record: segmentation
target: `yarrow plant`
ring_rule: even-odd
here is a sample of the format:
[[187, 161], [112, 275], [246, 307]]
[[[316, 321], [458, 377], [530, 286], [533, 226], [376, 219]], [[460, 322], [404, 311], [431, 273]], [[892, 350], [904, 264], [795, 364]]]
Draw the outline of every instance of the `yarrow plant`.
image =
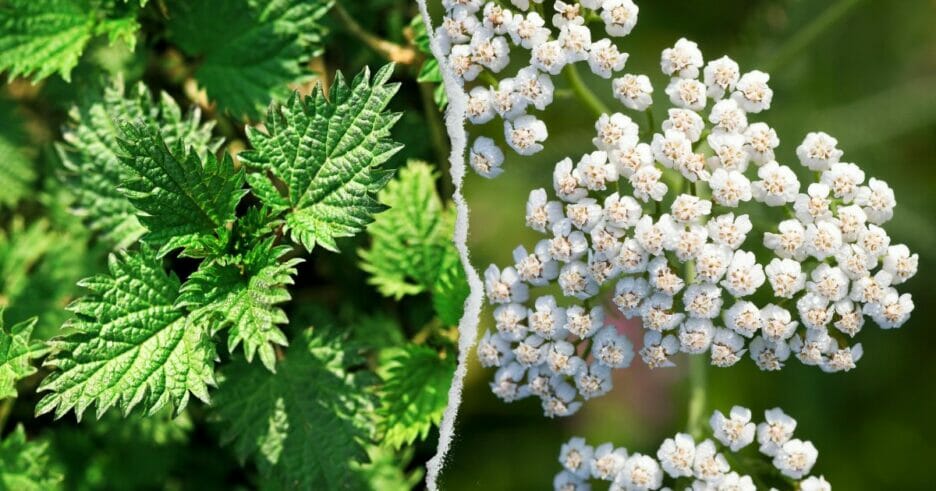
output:
[[[778, 134], [765, 123], [752, 120], [774, 101], [767, 72], [745, 71], [727, 55], [706, 63], [697, 43], [682, 38], [661, 53], [660, 69], [670, 79], [664, 90], [668, 103], [667, 118], [656, 126], [650, 107], [655, 93], [647, 75], [622, 73], [629, 55], [611, 39], [629, 34], [639, 11], [630, 0], [556, 2], [549, 28], [539, 6], [514, 1], [515, 13], [492, 2], [451, 1], [439, 35], [449, 50], [448, 63], [466, 84], [505, 69], [511, 49], [529, 51], [529, 65], [489, 86], [475, 84], [469, 91], [466, 119], [479, 125], [500, 116], [504, 123], [504, 141], [518, 156], [540, 152], [548, 135], [545, 123], [529, 112], [551, 104], [555, 92], [552, 77], [564, 70], [572, 87], [597, 113], [592, 151], [558, 161], [553, 171], [553, 190], [533, 189], [526, 204], [526, 225], [547, 236], [532, 246], [513, 250], [514, 264], [486, 268], [487, 299], [494, 308], [495, 331], [484, 334], [477, 351], [481, 364], [498, 369], [490, 387], [507, 402], [535, 394], [542, 399], [546, 416], [574, 414], [584, 400], [609, 392], [612, 369], [628, 367], [633, 357], [632, 343], [610, 323], [614, 315], [640, 320], [644, 330], [640, 358], [651, 368], [674, 366], [673, 356], [680, 352], [707, 357], [712, 365], [728, 368], [748, 355], [761, 370], [780, 370], [791, 356], [828, 372], [850, 371], [864, 354], [861, 343], [850, 344], [868, 319], [885, 330], [904, 325], [914, 308], [911, 296], [896, 289], [917, 273], [918, 256], [901, 244], [893, 244], [883, 225], [893, 217], [896, 196], [885, 181], [867, 176], [857, 164], [846, 162], [835, 138], [823, 132], [809, 132], [795, 150], [800, 165], [793, 167], [777, 162]], [[472, 167], [485, 178], [502, 173], [505, 154], [491, 138], [477, 137], [468, 156]], [[604, 109], [582, 85], [574, 65], [585, 61], [596, 76], [611, 80], [610, 91], [623, 107], [620, 113]], [[591, 21], [603, 23], [608, 38], [592, 40]], [[535, 294], [534, 290], [556, 284], [561, 296]], [[615, 312], [608, 312], [600, 298], [609, 291]], [[647, 116], [642, 128], [631, 116], [637, 111]]]
[[[754, 423], [750, 409], [735, 405], [728, 415], [716, 410], [711, 416], [709, 428], [711, 437], [697, 442], [691, 434], [679, 433], [663, 441], [654, 456], [629, 451], [610, 443], [593, 446], [580, 437], [572, 438], [560, 448], [559, 461], [563, 468], [554, 478], [554, 489], [558, 491], [585, 491], [591, 489], [591, 481], [608, 481], [612, 491], [634, 491], [684, 489], [695, 491], [721, 490], [754, 491], [760, 485], [762, 489], [792, 488], [804, 491], [831, 491], [831, 484], [822, 476], [810, 476], [819, 452], [811, 442], [794, 438], [797, 421], [778, 408], [765, 411], [763, 423]], [[756, 453], [748, 449], [754, 445], [758, 446]]]

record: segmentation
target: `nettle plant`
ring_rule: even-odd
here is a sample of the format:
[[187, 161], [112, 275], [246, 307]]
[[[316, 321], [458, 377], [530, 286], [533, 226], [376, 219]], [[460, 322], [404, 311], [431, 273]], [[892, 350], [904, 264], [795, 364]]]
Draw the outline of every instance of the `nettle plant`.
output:
[[[415, 79], [427, 77], [416, 36], [398, 54], [409, 69], [389, 64], [348, 79], [308, 70], [310, 62], [325, 67], [325, 15], [331, 12], [345, 33], [362, 37], [361, 26], [331, 1], [160, 2], [146, 7], [120, 2], [44, 1], [0, 4], [0, 68], [11, 77], [6, 90], [22, 107], [3, 105], [0, 230], [0, 431], [11, 416], [21, 423], [0, 442], [0, 489], [127, 488], [155, 485], [139, 476], [122, 483], [113, 468], [85, 469], [115, 455], [101, 455], [167, 444], [185, 446], [196, 430], [217, 438], [247, 469], [237, 478], [266, 488], [409, 489], [421, 480], [420, 464], [412, 465], [417, 442], [428, 438], [442, 417], [454, 364], [456, 329], [469, 289], [453, 242], [454, 208], [439, 195], [440, 172], [404, 147], [390, 134], [404, 114], [389, 109], [401, 85], [391, 80], [395, 72]], [[168, 94], [117, 75], [100, 87], [111, 67], [81, 58], [83, 49], [102, 57], [113, 49], [132, 51], [141, 33], [159, 39], [142, 54], [153, 58], [153, 69], [144, 79], [191, 97], [196, 107], [186, 111]], [[37, 144], [20, 119], [43, 124], [38, 96], [58, 81], [46, 80], [36, 89], [12, 78], [28, 74], [36, 83], [57, 72], [71, 100], [61, 138]], [[190, 474], [209, 474], [208, 487], [219, 487], [232, 471], [226, 468], [226, 451], [217, 451], [218, 460]], [[35, 163], [28, 146], [49, 143], [46, 168]], [[23, 415], [73, 415], [81, 426]], [[65, 86], [76, 66], [88, 87]], [[424, 118], [439, 117], [431, 96]], [[73, 451], [75, 440], [102, 446]], [[81, 422], [92, 411], [100, 423]], [[169, 480], [167, 471], [150, 479]]]
[[[639, 320], [644, 332], [639, 357], [651, 368], [674, 366], [675, 354], [690, 354], [694, 384], [701, 385], [705, 361], [719, 367], [733, 366], [747, 356], [762, 370], [780, 370], [793, 354], [800, 362], [829, 372], [850, 371], [863, 354], [862, 344], [851, 344], [868, 320], [886, 330], [906, 323], [914, 306], [909, 294], [900, 294], [896, 288], [916, 274], [918, 258], [904, 245], [894, 244], [882, 226], [893, 217], [895, 194], [883, 180], [867, 177], [858, 165], [846, 162], [835, 138], [822, 132], [809, 132], [796, 148], [797, 168], [778, 163], [774, 154], [781, 141], [773, 129], [753, 117], [771, 107], [773, 97], [768, 74], [757, 70], [745, 72], [727, 55], [706, 63], [696, 43], [682, 38], [661, 53], [660, 69], [670, 79], [664, 90], [668, 117], [657, 126], [651, 106], [656, 95], [648, 75], [625, 72], [629, 55], [619, 40], [636, 26], [638, 7], [630, 0], [587, 0], [567, 2], [444, 0], [446, 14], [437, 33], [449, 67], [467, 94], [466, 119], [476, 125], [503, 124], [503, 141], [476, 135], [468, 152], [468, 162], [479, 175], [491, 179], [503, 172], [507, 155], [529, 156], [544, 150], [550, 131], [536, 113], [547, 109], [558, 95], [553, 76], [564, 74], [569, 91], [596, 115], [593, 151], [560, 160], [553, 170], [553, 190], [533, 189], [526, 204], [526, 225], [546, 238], [513, 250], [514, 264], [489, 266], [485, 272], [487, 299], [493, 308], [496, 330], [485, 333], [476, 350], [482, 366], [498, 368], [490, 388], [506, 402], [537, 396], [547, 417], [572, 415], [587, 400], [610, 392], [613, 370], [630, 366], [635, 354], [632, 342], [612, 323], [614, 317]], [[578, 70], [579, 63], [608, 83], [608, 91], [622, 106], [612, 111], [585, 85]], [[704, 390], [694, 387], [690, 427], [699, 427]], [[657, 489], [658, 480], [623, 484], [622, 489]], [[504, 73], [512, 59], [530, 60], [515, 73]], [[724, 472], [704, 480], [715, 489]], [[556, 482], [559, 488], [578, 488], [570, 481]]]

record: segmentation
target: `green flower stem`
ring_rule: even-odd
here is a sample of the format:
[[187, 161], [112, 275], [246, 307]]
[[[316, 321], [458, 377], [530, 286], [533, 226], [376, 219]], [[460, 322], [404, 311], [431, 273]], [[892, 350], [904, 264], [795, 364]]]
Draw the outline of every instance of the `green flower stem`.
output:
[[839, 0], [830, 6], [810, 23], [798, 31], [791, 37], [776, 51], [774, 56], [763, 64], [763, 70], [770, 73], [787, 64], [810, 45], [825, 31], [841, 19], [854, 7], [863, 0]]
[[[697, 441], [702, 438], [704, 431], [704, 415], [706, 406], [707, 358], [703, 355], [689, 355], [689, 396], [687, 430]], [[693, 283], [695, 276], [695, 270], [694, 263], [688, 261], [685, 265], [685, 280], [687, 284]]]
[[646, 133], [648, 137], [654, 133], [656, 129], [652, 107], [648, 107], [644, 112], [646, 116], [646, 119], [648, 127]]
[[609, 114], [609, 110], [605, 105], [586, 85], [581, 78], [575, 64], [571, 63], [565, 67], [564, 72], [566, 78], [572, 90], [579, 99], [597, 116], [604, 114]]

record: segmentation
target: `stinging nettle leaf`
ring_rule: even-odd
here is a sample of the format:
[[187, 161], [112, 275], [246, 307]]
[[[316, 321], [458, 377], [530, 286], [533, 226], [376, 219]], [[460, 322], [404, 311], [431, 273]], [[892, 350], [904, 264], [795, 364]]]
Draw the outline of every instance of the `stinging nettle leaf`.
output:
[[261, 362], [271, 371], [275, 371], [276, 358], [274, 346], [288, 346], [286, 335], [277, 326], [289, 322], [285, 313], [278, 305], [291, 299], [287, 286], [292, 284], [297, 265], [302, 261], [301, 257], [283, 260], [283, 256], [292, 249], [288, 246], [272, 247], [272, 238], [251, 248], [242, 260], [232, 262], [210, 261], [203, 262], [197, 271], [191, 275], [182, 287], [177, 306], [190, 308], [192, 317], [207, 316], [208, 321], [218, 320], [212, 324], [212, 335], [225, 327], [231, 328], [228, 334], [228, 349], [232, 352], [243, 342], [245, 355], [249, 363], [258, 352]]
[[198, 242], [201, 236], [211, 234], [235, 219], [235, 210], [240, 200], [248, 191], [243, 189], [244, 175], [243, 170], [235, 170], [232, 158], [227, 154], [220, 160], [210, 152], [203, 161], [194, 150], [183, 148], [181, 141], [170, 149], [156, 125], [139, 122], [120, 124], [124, 138], [119, 142], [126, 154], [120, 159], [132, 172], [131, 177], [125, 181], [121, 190], [140, 212], [139, 218], [148, 231], [142, 240], [161, 245], [159, 252], [160, 257], [174, 249]]
[[51, 353], [44, 364], [54, 369], [38, 389], [47, 393], [36, 406], [37, 416], [52, 411], [57, 419], [73, 409], [79, 420], [86, 409], [95, 403], [98, 418], [112, 406], [118, 406], [125, 415], [138, 406], [150, 416], [169, 403], [178, 413], [186, 406], [191, 394], [207, 403], [209, 385], [214, 385], [214, 348], [204, 326], [192, 322], [174, 305], [180, 288], [179, 278], [167, 273], [151, 248], [144, 246], [138, 251], [110, 256], [109, 273], [85, 279], [80, 284], [91, 292], [68, 306], [75, 316], [64, 326], [70, 333], [50, 341]]
[[133, 176], [132, 170], [124, 166], [118, 156], [123, 152], [118, 140], [126, 138], [116, 121], [142, 121], [159, 128], [168, 148], [192, 148], [203, 159], [217, 150], [222, 141], [212, 138], [213, 121], [202, 123], [200, 109], [196, 107], [185, 117], [175, 100], [163, 92], [156, 101], [143, 83], [136, 84], [127, 89], [119, 77], [104, 92], [101, 98], [75, 107], [69, 112], [71, 122], [63, 136], [68, 145], [59, 145], [57, 149], [77, 193], [76, 213], [84, 217], [90, 227], [119, 249], [128, 247], [139, 239], [146, 231], [137, 218], [137, 209], [119, 189], [122, 183]]
[[196, 2], [177, 0], [169, 3], [169, 36], [187, 55], [198, 58], [200, 63], [195, 73], [199, 85], [205, 89], [210, 99], [217, 102], [220, 108], [235, 115], [256, 119], [271, 100], [284, 100], [289, 94], [289, 84], [305, 82], [312, 76], [307, 67], [307, 60], [321, 53], [325, 29], [320, 22], [332, 5], [332, 0], [201, 0]]
[[224, 369], [225, 378], [215, 395], [215, 406], [224, 430], [222, 438], [233, 443], [235, 452], [241, 460], [253, 458], [265, 479], [291, 489], [359, 489], [363, 484], [356, 481], [357, 476], [349, 470], [354, 462], [366, 461], [367, 455], [362, 443], [369, 435], [361, 416], [369, 405], [363, 388], [348, 369], [354, 361], [342, 347], [342, 340], [317, 331], [313, 334], [305, 333], [292, 343], [275, 374], [243, 361], [236, 361]]
[[23, 119], [13, 104], [0, 99], [0, 183], [3, 183], [3, 189], [0, 193], [0, 205], [13, 206], [21, 199], [27, 197], [32, 189], [32, 184], [36, 177], [32, 161], [28, 152], [25, 133], [19, 122]]
[[[401, 115], [385, 111], [387, 106], [399, 87], [397, 83], [387, 84], [393, 70], [393, 65], [386, 65], [371, 77], [367, 68], [348, 85], [339, 72], [328, 96], [318, 86], [309, 97], [303, 98], [295, 94], [282, 106], [274, 104], [269, 110], [264, 130], [248, 127], [248, 137], [254, 149], [238, 154], [241, 161], [250, 166], [268, 171], [285, 185], [290, 208], [285, 217], [285, 226], [293, 240], [311, 251], [317, 243], [332, 251], [338, 251], [337, 238], [355, 235], [373, 220], [373, 216], [385, 208], [376, 200], [376, 194], [392, 176], [392, 171], [379, 167], [402, 147], [390, 138], [390, 130]], [[281, 204], [269, 202], [268, 206], [274, 207]]]
[[36, 323], [36, 318], [21, 322], [11, 326], [9, 330], [4, 327], [3, 316], [3, 309], [0, 307], [0, 400], [9, 397], [17, 397], [16, 385], [17, 381], [29, 376], [36, 372], [36, 368], [31, 365], [31, 359], [40, 354], [30, 347], [30, 339]]
[[380, 369], [384, 383], [379, 392], [380, 405], [377, 410], [379, 421], [378, 425], [384, 437], [384, 443], [395, 448], [410, 444], [416, 440], [425, 438], [433, 425], [437, 425], [443, 416], [448, 400], [448, 392], [455, 366], [450, 361], [440, 358], [438, 353], [427, 346], [410, 344], [403, 348], [392, 350], [389, 358]]
[[49, 452], [49, 444], [46, 442], [28, 441], [23, 426], [19, 423], [13, 432], [7, 435], [0, 443], [0, 490], [31, 491], [45, 491], [62, 489], [63, 476], [57, 468], [50, 463]]
[[36, 82], [57, 72], [65, 81], [70, 81], [70, 73], [77, 63], [89, 41], [97, 35], [107, 35], [111, 43], [121, 39], [132, 49], [135, 43], [135, 34], [139, 27], [135, 17], [137, 9], [115, 4], [112, 0], [9, 0], [0, 5], [0, 71], [7, 71], [10, 77], [29, 76]]

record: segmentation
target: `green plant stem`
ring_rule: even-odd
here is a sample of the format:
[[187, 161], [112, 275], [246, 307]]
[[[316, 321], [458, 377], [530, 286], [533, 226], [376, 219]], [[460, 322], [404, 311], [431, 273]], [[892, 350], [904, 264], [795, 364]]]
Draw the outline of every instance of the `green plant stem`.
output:
[[707, 358], [703, 355], [689, 355], [689, 384], [690, 388], [688, 410], [687, 431], [697, 440], [701, 438], [703, 434], [704, 422], [704, 413], [706, 405]]
[[454, 186], [449, 175], [447, 162], [449, 152], [448, 141], [441, 119], [441, 114], [435, 102], [433, 84], [425, 83], [419, 83], [421, 101], [424, 111], [424, 115], [428, 125], [433, 149], [438, 163], [437, 167], [445, 174], [441, 180], [442, 191], [444, 196], [451, 196], [454, 191]]
[[570, 63], [563, 70], [570, 87], [575, 94], [596, 116], [609, 113], [609, 110], [601, 100], [586, 86], [574, 64]]
[[810, 45], [825, 31], [841, 19], [854, 7], [863, 0], [839, 0], [830, 6], [810, 23], [798, 31], [779, 48], [774, 56], [763, 64], [763, 70], [767, 72], [773, 72], [787, 64]]
[[383, 39], [369, 32], [365, 29], [341, 6], [341, 2], [335, 2], [332, 11], [337, 21], [341, 24], [345, 31], [388, 60], [395, 63], [406, 65], [413, 65], [422, 60], [421, 53], [410, 47], [404, 46]]
[[646, 116], [647, 126], [648, 124], [647, 132], [647, 136], [652, 135], [655, 130], [655, 124], [653, 112], [651, 107], [648, 107], [644, 112]]

